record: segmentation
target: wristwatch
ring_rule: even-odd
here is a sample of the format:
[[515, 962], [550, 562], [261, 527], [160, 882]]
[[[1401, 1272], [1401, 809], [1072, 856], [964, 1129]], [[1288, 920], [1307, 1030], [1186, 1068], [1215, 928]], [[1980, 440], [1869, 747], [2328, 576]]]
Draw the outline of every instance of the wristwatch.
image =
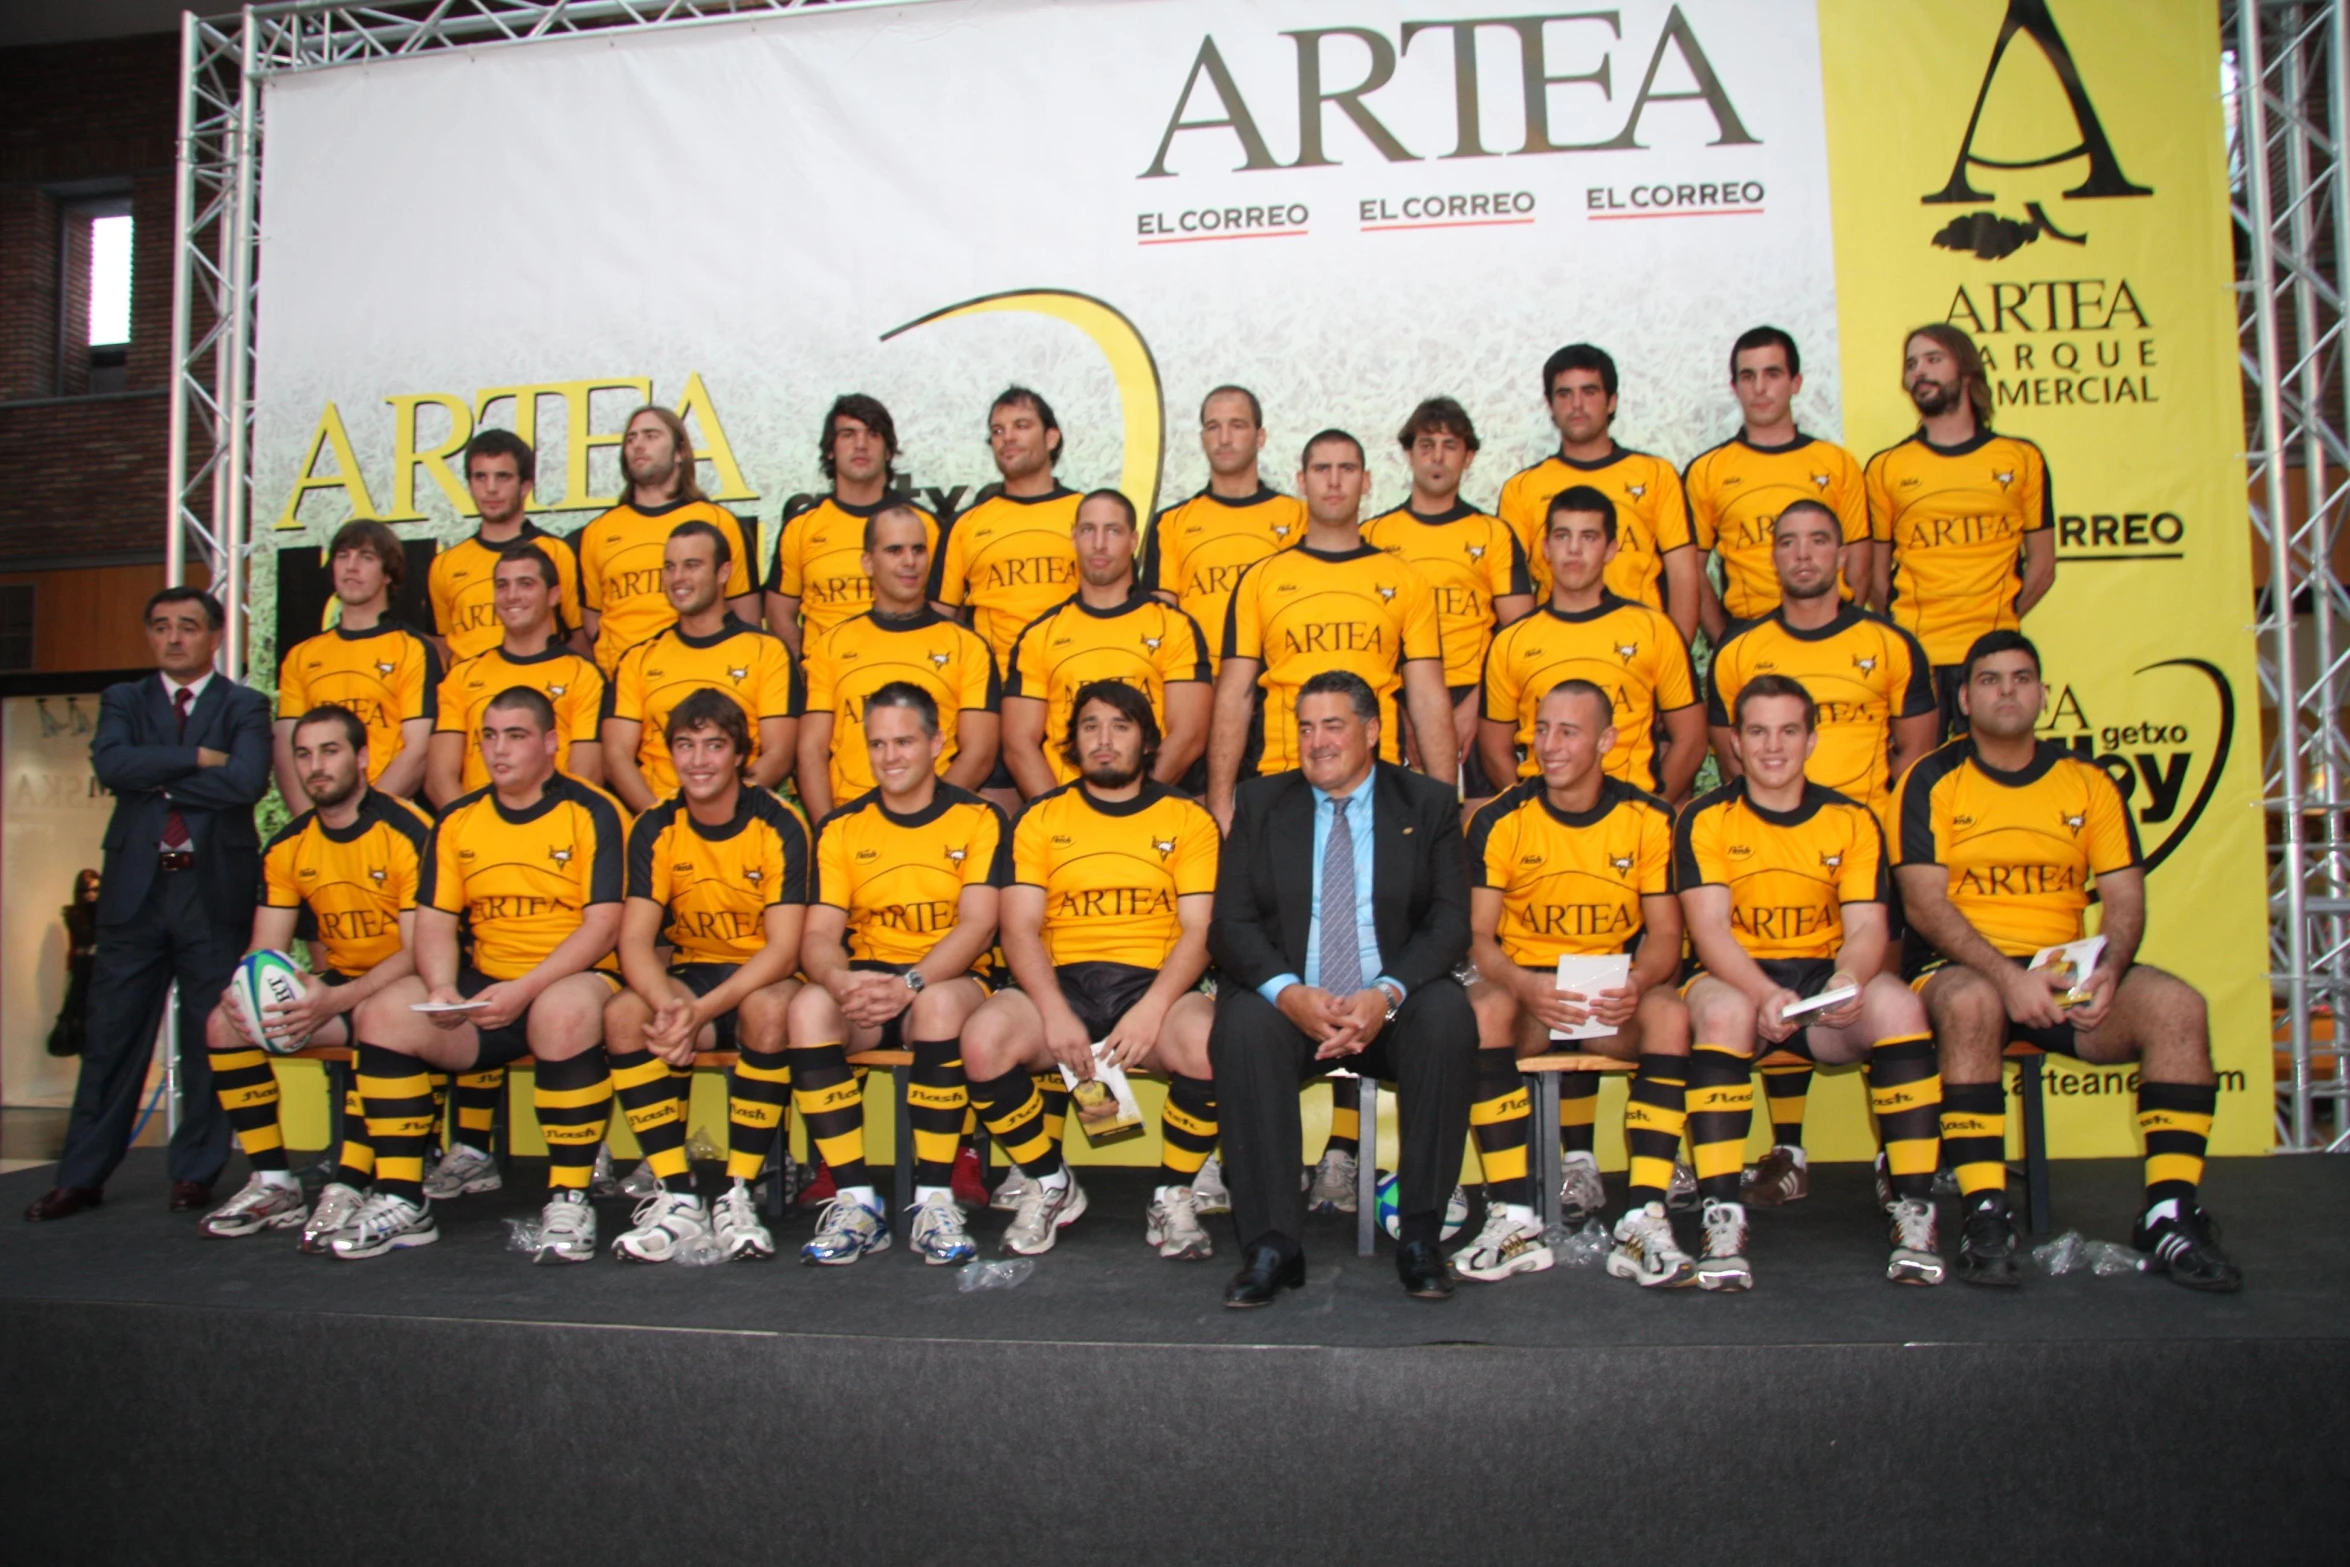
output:
[[902, 981], [911, 992], [918, 996], [923, 992], [926, 982], [918, 968], [910, 968], [901, 975]]
[[1375, 986], [1387, 1000], [1384, 1017], [1385, 1021], [1393, 1021], [1397, 1014], [1404, 999], [1402, 995], [1393, 985], [1383, 983]]

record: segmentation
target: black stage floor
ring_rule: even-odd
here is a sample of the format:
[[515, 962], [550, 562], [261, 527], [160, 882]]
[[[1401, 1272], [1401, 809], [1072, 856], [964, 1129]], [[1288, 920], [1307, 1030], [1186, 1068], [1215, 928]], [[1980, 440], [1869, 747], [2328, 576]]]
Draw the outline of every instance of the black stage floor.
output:
[[[135, 1152], [96, 1213], [41, 1227], [7, 1218], [42, 1188], [46, 1169], [0, 1177], [1, 1528], [37, 1561], [372, 1560], [434, 1552], [453, 1560], [630, 1561], [671, 1549], [804, 1560], [1000, 1561], [1621, 1558], [1706, 1544], [1821, 1560], [2053, 1560], [2100, 1546], [2150, 1560], [2342, 1560], [2350, 1528], [2344, 1478], [2350, 1362], [2350, 1161], [2215, 1160], [2205, 1193], [2249, 1282], [2237, 1297], [2198, 1296], [2159, 1279], [2038, 1276], [2014, 1294], [1888, 1286], [1865, 1166], [1819, 1165], [1809, 1202], [1756, 1217], [1752, 1294], [1644, 1293], [1593, 1268], [1555, 1269], [1426, 1304], [1402, 1296], [1388, 1255], [1354, 1257], [1351, 1218], [1314, 1221], [1307, 1289], [1257, 1313], [1220, 1308], [1233, 1243], [1221, 1220], [1213, 1263], [1164, 1263], [1140, 1241], [1148, 1172], [1087, 1172], [1092, 1209], [1019, 1289], [975, 1295], [898, 1249], [847, 1268], [535, 1266], [505, 1250], [503, 1220], [535, 1209], [537, 1176], [525, 1164], [504, 1193], [446, 1206], [439, 1245], [360, 1264], [299, 1256], [283, 1236], [216, 1243], [164, 1209], [161, 1153]], [[2126, 1241], [2139, 1167], [2117, 1160], [2056, 1167], [2058, 1224]], [[625, 1200], [600, 1206], [606, 1240], [628, 1221]], [[777, 1234], [787, 1258], [813, 1224], [798, 1216]]]

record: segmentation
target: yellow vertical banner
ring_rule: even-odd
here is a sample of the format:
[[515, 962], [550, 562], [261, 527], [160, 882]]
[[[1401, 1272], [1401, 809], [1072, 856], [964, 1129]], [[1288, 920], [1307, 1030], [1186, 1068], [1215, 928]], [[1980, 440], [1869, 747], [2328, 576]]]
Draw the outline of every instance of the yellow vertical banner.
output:
[[[2058, 521], [2056, 585], [2024, 625], [2042, 651], [2052, 701], [2041, 734], [2098, 761], [2123, 789], [2151, 870], [2145, 959], [2185, 976], [2207, 996], [2221, 1086], [2214, 1152], [2265, 1150], [2273, 1131], [2258, 691], [2250, 626], [2253, 608], [2217, 19], [2213, 0], [1819, 0], [1847, 443], [1863, 454], [1906, 438], [1918, 422], [1899, 380], [1905, 335], [1923, 322], [1949, 322], [1969, 332], [1987, 357], [1997, 429], [2033, 440], [2046, 452]], [[2055, 1153], [2103, 1156], [2135, 1152], [2134, 1073], [2050, 1060], [2050, 1126]]]

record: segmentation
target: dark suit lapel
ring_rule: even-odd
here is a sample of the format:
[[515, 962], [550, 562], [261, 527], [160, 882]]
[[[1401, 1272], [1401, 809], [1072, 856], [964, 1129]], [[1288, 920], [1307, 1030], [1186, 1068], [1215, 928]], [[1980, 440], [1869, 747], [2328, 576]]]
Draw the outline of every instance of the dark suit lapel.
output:
[[[209, 732], [209, 728], [228, 701], [227, 680], [216, 672], [192, 706], [182, 744], [201, 744], [199, 737]], [[176, 717], [172, 716], [168, 701], [166, 705], [166, 723], [176, 729]]]
[[1313, 879], [1317, 869], [1313, 863], [1314, 796], [1300, 774], [1293, 774], [1291, 783], [1267, 815], [1261, 848], [1271, 859], [1274, 876], [1276, 908], [1280, 911], [1284, 950], [1303, 970], [1312, 913]]
[[142, 684], [145, 695], [143, 705], [154, 739], [148, 743], [172, 744], [176, 722], [171, 700], [166, 689], [166, 684], [160, 672], [149, 676]]

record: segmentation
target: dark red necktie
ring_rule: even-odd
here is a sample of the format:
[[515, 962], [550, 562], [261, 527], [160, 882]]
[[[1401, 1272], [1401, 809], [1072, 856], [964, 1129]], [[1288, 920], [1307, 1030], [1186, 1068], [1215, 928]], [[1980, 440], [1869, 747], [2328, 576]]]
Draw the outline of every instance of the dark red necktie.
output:
[[[192, 839], [181, 812], [175, 805], [169, 810], [163, 836], [164, 846], [169, 852], [186, 852], [192, 847]], [[176, 740], [183, 744], [192, 702], [192, 691], [182, 686], [175, 692], [174, 703], [177, 721]]]

